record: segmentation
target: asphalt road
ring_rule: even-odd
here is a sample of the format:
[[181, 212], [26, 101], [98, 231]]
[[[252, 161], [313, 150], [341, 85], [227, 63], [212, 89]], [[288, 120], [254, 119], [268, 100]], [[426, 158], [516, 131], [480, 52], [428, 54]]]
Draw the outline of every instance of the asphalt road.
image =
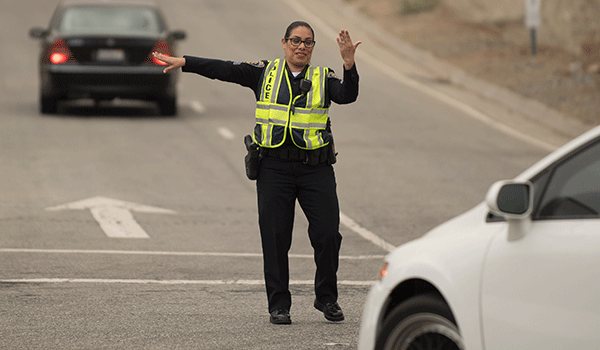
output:
[[[0, 349], [356, 349], [364, 299], [385, 254], [393, 247], [418, 237], [433, 227], [481, 202], [488, 187], [496, 180], [512, 178], [564, 140], [524, 121], [515, 113], [439, 81], [420, 65], [403, 61], [354, 14], [335, 1], [261, 1], [179, 0], [162, 2], [171, 28], [187, 30], [188, 39], [179, 46], [179, 54], [249, 61], [282, 57], [280, 41], [287, 24], [301, 17], [314, 25], [317, 43], [312, 64], [329, 66], [341, 73], [342, 64], [334, 37], [340, 28], [349, 29], [354, 40], [363, 40], [356, 60], [361, 80], [359, 101], [349, 106], [332, 106], [331, 115], [339, 157], [335, 166], [343, 220], [339, 299], [347, 320], [338, 324], [328, 322], [312, 307], [314, 266], [306, 231], [306, 220], [298, 208], [291, 264], [293, 302], [291, 327], [269, 324], [263, 279], [254, 183], [244, 178], [242, 137], [252, 130], [254, 98], [251, 90], [189, 74], [179, 76], [180, 116], [162, 119], [153, 106], [123, 101], [94, 108], [84, 102], [64, 104], [56, 117], [38, 114], [37, 43], [27, 37], [29, 27], [46, 25], [55, 3], [30, 0], [4, 0], [0, 17], [0, 38], [3, 45], [0, 68]], [[126, 222], [124, 233], [110, 223]], [[127, 232], [147, 237], [118, 238]]]

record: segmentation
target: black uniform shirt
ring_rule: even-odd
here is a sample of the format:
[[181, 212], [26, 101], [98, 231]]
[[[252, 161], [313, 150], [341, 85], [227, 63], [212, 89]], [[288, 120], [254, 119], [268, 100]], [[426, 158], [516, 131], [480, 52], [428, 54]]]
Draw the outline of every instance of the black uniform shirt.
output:
[[[184, 56], [186, 63], [182, 68], [182, 72], [187, 72], [196, 73], [208, 78], [234, 83], [250, 88], [254, 91], [257, 101], [260, 96], [263, 72], [266, 68], [268, 64], [266, 60], [254, 62], [237, 62], [188, 56]], [[355, 65], [349, 70], [344, 69], [343, 80], [336, 76], [334, 72], [330, 68], [326, 83], [327, 87], [325, 92], [326, 106], [330, 106], [330, 101], [340, 104], [347, 104], [356, 101], [358, 94], [358, 88], [359, 76]], [[286, 70], [292, 86], [292, 99], [301, 93], [300, 86], [300, 81], [304, 78], [307, 67], [299, 74], [295, 78], [286, 65]], [[286, 138], [286, 146], [291, 144], [290, 138]]]

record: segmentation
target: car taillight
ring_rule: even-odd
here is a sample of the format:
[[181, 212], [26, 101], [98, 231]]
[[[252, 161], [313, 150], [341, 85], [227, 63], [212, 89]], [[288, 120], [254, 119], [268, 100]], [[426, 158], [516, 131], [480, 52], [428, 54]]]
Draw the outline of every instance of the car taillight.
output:
[[76, 60], [73, 57], [71, 52], [63, 39], [57, 39], [48, 47], [46, 55], [46, 63], [59, 64], [70, 61], [72, 62]]
[[63, 53], [55, 52], [50, 55], [50, 62], [54, 64], [57, 64], [66, 62], [68, 60], [68, 56], [67, 55]]
[[[164, 54], [166, 56], [172, 56], [173, 54], [172, 50], [170, 46], [166, 41], [162, 40], [159, 40], [154, 46], [152, 52], [156, 52]], [[150, 54], [146, 60], [146, 63], [150, 64], [163, 65], [168, 65], [168, 64], [153, 57], [151, 52]]]

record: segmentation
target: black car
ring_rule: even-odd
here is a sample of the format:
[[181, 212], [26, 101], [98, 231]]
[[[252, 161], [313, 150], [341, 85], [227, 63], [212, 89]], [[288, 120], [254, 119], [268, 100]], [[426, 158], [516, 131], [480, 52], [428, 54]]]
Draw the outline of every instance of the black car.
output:
[[98, 101], [118, 98], [156, 101], [162, 115], [173, 115], [177, 113], [175, 72], [163, 73], [164, 63], [153, 58], [150, 52], [155, 51], [174, 56], [175, 42], [184, 39], [186, 35], [183, 31], [169, 31], [162, 14], [156, 3], [143, 1], [97, 1], [71, 0], [61, 2], [54, 12], [48, 29], [34, 28], [30, 29], [30, 36], [42, 40], [40, 60], [40, 112], [46, 114], [57, 113], [57, 103], [62, 100], [82, 98], [90, 98]]

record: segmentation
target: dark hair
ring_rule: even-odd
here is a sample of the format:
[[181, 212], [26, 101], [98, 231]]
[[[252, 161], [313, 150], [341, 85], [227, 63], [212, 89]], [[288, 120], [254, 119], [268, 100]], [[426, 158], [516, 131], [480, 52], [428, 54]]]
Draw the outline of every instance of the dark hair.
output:
[[293, 30], [298, 27], [306, 27], [311, 30], [313, 36], [313, 40], [315, 36], [314, 31], [310, 25], [306, 22], [302, 21], [296, 21], [292, 23], [287, 27], [284, 38], [289, 38], [289, 37], [291, 34], [292, 30]]

